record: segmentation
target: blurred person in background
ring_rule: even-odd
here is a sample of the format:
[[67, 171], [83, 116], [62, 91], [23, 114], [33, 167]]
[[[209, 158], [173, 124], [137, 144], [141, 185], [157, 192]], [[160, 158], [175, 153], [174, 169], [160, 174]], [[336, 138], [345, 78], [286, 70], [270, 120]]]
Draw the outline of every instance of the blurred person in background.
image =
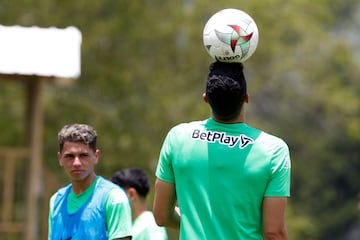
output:
[[136, 168], [129, 168], [119, 171], [115, 172], [113, 176], [111, 177], [111, 181], [116, 184], [123, 188], [127, 193], [127, 195], [130, 200], [132, 211], [132, 222], [133, 220], [132, 232], [133, 240], [168, 240], [166, 229], [157, 225], [154, 219], [153, 213], [147, 209], [146, 199], [150, 189], [150, 185], [146, 174], [143, 170]]

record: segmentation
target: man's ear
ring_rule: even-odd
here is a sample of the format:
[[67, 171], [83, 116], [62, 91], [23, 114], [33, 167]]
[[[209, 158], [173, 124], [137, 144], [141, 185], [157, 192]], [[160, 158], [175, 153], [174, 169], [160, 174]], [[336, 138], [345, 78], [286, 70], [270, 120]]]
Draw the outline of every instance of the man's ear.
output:
[[129, 199], [132, 200], [137, 194], [137, 190], [136, 192], [135, 188], [129, 187], [131, 188], [126, 189], [127, 194]]
[[57, 158], [60, 166], [63, 166], [61, 159], [61, 154], [59, 151], [57, 154]]
[[208, 99], [205, 92], [204, 94], [203, 92], [202, 97], [204, 102], [207, 103], [208, 103]]
[[99, 160], [101, 153], [102, 152], [98, 149], [96, 149], [95, 154], [96, 162], [95, 163], [97, 164]]
[[248, 94], [246, 94], [244, 98], [244, 102], [249, 103], [250, 95]]

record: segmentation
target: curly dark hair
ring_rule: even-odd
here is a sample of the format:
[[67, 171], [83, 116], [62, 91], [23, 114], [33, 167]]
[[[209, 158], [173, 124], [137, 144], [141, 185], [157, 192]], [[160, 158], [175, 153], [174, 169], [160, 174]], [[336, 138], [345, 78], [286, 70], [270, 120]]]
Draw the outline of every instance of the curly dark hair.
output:
[[69, 142], [78, 142], [83, 143], [87, 145], [94, 151], [96, 151], [96, 146], [97, 134], [94, 128], [88, 125], [84, 124], [79, 124], [75, 123], [75, 124], [66, 125], [59, 131], [58, 136], [59, 147], [60, 153], [63, 149], [63, 146], [66, 141]]
[[209, 103], [212, 109], [214, 115], [221, 120], [230, 120], [235, 118], [241, 111], [246, 93], [247, 93], [245, 77], [243, 73], [243, 67], [242, 63], [229, 63], [217, 61], [212, 63], [209, 68], [210, 72], [209, 72], [206, 84], [206, 94]]

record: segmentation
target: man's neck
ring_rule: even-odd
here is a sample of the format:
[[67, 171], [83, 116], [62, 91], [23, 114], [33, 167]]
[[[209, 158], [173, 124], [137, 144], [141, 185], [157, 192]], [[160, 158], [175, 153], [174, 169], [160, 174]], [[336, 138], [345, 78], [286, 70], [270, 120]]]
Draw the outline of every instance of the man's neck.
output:
[[146, 202], [136, 202], [138, 203], [132, 203], [132, 204], [137, 206], [132, 206], [132, 221], [133, 221], [139, 216], [146, 211], [147, 211], [147, 209]]
[[72, 181], [72, 190], [75, 194], [79, 194], [83, 192], [95, 181], [96, 177], [97, 177], [95, 173], [93, 173], [84, 179], [80, 181]]
[[241, 123], [245, 123], [245, 112], [242, 110], [238, 116], [232, 119], [227, 120], [223, 120], [218, 118], [213, 114], [213, 116], [212, 116], [215, 121], [226, 124]]

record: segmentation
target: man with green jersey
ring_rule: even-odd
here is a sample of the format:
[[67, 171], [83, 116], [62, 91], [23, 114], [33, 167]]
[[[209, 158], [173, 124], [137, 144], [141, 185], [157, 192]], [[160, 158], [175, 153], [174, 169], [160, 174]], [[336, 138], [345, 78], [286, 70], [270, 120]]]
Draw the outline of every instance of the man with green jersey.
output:
[[95, 174], [94, 167], [99, 162], [100, 151], [96, 146], [97, 135], [95, 129], [88, 125], [84, 124], [74, 124], [64, 126], [58, 134], [59, 145], [58, 160], [71, 180], [71, 184], [58, 190], [50, 199], [49, 222], [48, 240], [64, 240], [68, 239], [77, 240], [98, 240], [131, 239], [131, 209], [129, 201], [123, 189], [109, 181]]
[[288, 145], [279, 138], [249, 126], [245, 121], [245, 104], [250, 100], [246, 90], [246, 85], [242, 63], [225, 63], [217, 61], [211, 64], [206, 84], [206, 90], [203, 96], [204, 101], [210, 105], [212, 112], [211, 118], [205, 120], [179, 124], [169, 131], [163, 143], [156, 172], [155, 193], [153, 210], [157, 224], [171, 227], [180, 228], [180, 240], [199, 239], [205, 240], [220, 239], [252, 240], [267, 239], [287, 239], [287, 234], [284, 217], [287, 199], [290, 195], [290, 175], [291, 167]]

